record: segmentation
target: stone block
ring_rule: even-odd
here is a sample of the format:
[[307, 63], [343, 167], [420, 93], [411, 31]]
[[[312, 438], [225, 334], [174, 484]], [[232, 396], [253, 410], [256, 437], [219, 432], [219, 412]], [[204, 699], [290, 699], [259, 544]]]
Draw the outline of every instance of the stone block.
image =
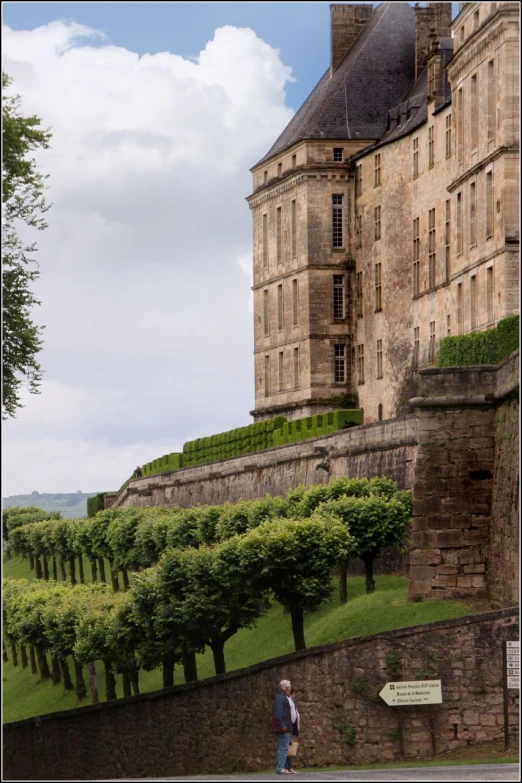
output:
[[489, 539], [489, 530], [487, 529], [485, 530], [466, 530], [462, 531], [464, 537], [463, 539], [463, 543], [465, 546], [474, 545], [487, 544]]
[[460, 569], [455, 565], [440, 565], [436, 567], [436, 575], [456, 575]]
[[493, 726], [497, 725], [497, 720], [496, 715], [489, 713], [484, 713], [480, 715], [480, 724], [483, 726]]
[[466, 529], [471, 527], [472, 523], [472, 514], [458, 514], [456, 515], [452, 515], [451, 519], [452, 523], [452, 527], [455, 529]]
[[469, 565], [473, 564], [477, 562], [477, 554], [473, 550], [469, 549], [465, 549], [458, 552], [457, 560], [460, 565]]
[[452, 519], [450, 515], [438, 514], [440, 515], [432, 515], [427, 517], [428, 528], [432, 530], [444, 530], [452, 528]]
[[440, 549], [431, 548], [424, 551], [424, 563], [430, 565], [436, 565], [440, 564], [441, 560], [441, 554]]
[[480, 721], [480, 717], [478, 712], [473, 711], [469, 710], [465, 710], [463, 714], [463, 722], [467, 727], [479, 725]]
[[411, 566], [409, 573], [410, 579], [423, 581], [426, 580], [431, 580], [435, 575], [435, 568], [430, 566], [422, 565], [424, 566]]
[[485, 576], [483, 575], [476, 575], [472, 576], [472, 586], [475, 588], [484, 588], [485, 586]]
[[[447, 531], [441, 531], [436, 533], [435, 536], [436, 546], [440, 548], [451, 548], [460, 547], [464, 544], [463, 533], [458, 530], [449, 530]], [[469, 531], [464, 531], [464, 536], [467, 532]]]
[[457, 577], [450, 575], [439, 575], [438, 578], [440, 586], [445, 587], [456, 587], [457, 583]]
[[471, 588], [472, 586], [472, 577], [470, 576], [463, 575], [461, 576], [457, 576], [457, 587], [462, 588]]
[[477, 563], [479, 564], [468, 565], [463, 567], [464, 574], [481, 574], [485, 573], [486, 567], [484, 563]]

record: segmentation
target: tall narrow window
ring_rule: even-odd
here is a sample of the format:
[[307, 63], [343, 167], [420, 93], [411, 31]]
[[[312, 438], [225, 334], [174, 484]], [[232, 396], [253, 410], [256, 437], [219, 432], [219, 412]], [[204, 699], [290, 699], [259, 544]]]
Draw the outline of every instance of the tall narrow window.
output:
[[278, 163], [277, 171], [278, 175], [278, 177], [281, 177], [282, 175], [282, 163]]
[[293, 372], [294, 376], [294, 388], [296, 389], [300, 387], [300, 365], [299, 348], [294, 348]]
[[293, 155], [292, 156], [292, 160], [291, 158], [292, 165], [292, 169], [295, 169], [296, 167], [296, 154], [295, 154]]
[[478, 302], [477, 291], [477, 276], [473, 275], [470, 279], [470, 300], [471, 330], [475, 330], [477, 326], [477, 306]]
[[420, 293], [420, 247], [419, 224], [419, 218], [413, 219], [413, 295], [415, 296]]
[[479, 121], [478, 114], [478, 97], [477, 74], [474, 74], [471, 78], [470, 106], [471, 122], [470, 134], [471, 138], [471, 151], [476, 150], [478, 143], [478, 125]]
[[356, 272], [356, 314], [357, 318], [363, 318], [363, 293], [362, 272]]
[[362, 164], [360, 164], [355, 166], [355, 197], [357, 198], [362, 195]]
[[451, 272], [451, 199], [446, 200], [445, 221], [445, 270], [446, 280], [449, 280]]
[[297, 252], [297, 236], [296, 213], [296, 200], [294, 199], [291, 203], [291, 247], [292, 259], [296, 258]]
[[473, 21], [474, 27], [474, 31], [478, 29], [480, 20], [480, 13], [477, 9], [474, 13]]
[[293, 278], [292, 285], [292, 312], [293, 326], [298, 326], [298, 280]]
[[451, 316], [448, 314], [446, 318], [446, 334], [447, 336], [451, 336]]
[[267, 216], [266, 212], [262, 217], [262, 251], [263, 265], [263, 269], [268, 269], [268, 237]]
[[492, 237], [494, 233], [494, 211], [493, 202], [494, 198], [493, 187], [493, 171], [486, 172], [486, 238], [488, 239]]
[[364, 367], [364, 344], [358, 344], [357, 347], [357, 356], [358, 378], [358, 384], [365, 384]]
[[430, 325], [430, 331], [428, 351], [428, 363], [432, 364], [435, 360], [435, 321], [431, 321], [429, 325]]
[[494, 272], [493, 267], [489, 267], [486, 271], [487, 277], [486, 281], [487, 285], [486, 298], [487, 296], [487, 319], [488, 325], [494, 321], [494, 278], [493, 274]]
[[383, 368], [382, 347], [382, 339], [377, 341], [377, 378], [380, 379], [383, 377]]
[[419, 327], [415, 327], [413, 331], [414, 331], [414, 340], [413, 361], [413, 365], [414, 369], [417, 369], [419, 365], [420, 345], [420, 339], [419, 335], [420, 329]]
[[433, 125], [428, 128], [428, 152], [429, 166], [430, 168], [434, 166], [435, 155], [434, 144], [434, 127]]
[[378, 421], [382, 421], [383, 419], [383, 406], [384, 405], [380, 404], [378, 406]]
[[463, 110], [464, 112], [463, 103], [463, 89], [459, 88], [457, 95], [457, 146], [458, 162], [463, 163], [464, 137], [464, 119]]
[[346, 383], [346, 344], [334, 344], [334, 375], [336, 383]]
[[428, 97], [434, 97], [435, 91], [435, 62], [431, 62], [428, 67]]
[[374, 187], [377, 187], [381, 185], [381, 157], [379, 153], [374, 156]]
[[362, 246], [362, 217], [360, 213], [356, 209], [355, 220], [355, 245], [356, 249], [360, 249]]
[[268, 171], [264, 171], [263, 176], [263, 182], [265, 186], [268, 182]]
[[278, 357], [278, 372], [279, 390], [280, 392], [284, 390], [284, 356], [283, 352], [279, 352]]
[[345, 280], [344, 275], [333, 275], [333, 302], [334, 320], [345, 319]]
[[336, 162], [340, 162], [342, 163], [344, 159], [344, 152], [343, 148], [333, 148], [333, 161]]
[[343, 196], [340, 194], [334, 194], [332, 197], [332, 222], [333, 244], [333, 248], [343, 248], [343, 223], [342, 214]]
[[419, 140], [417, 136], [413, 140], [413, 178], [417, 178], [419, 175]]
[[462, 211], [462, 193], [457, 193], [456, 212], [457, 252], [457, 256], [461, 255], [463, 251]]
[[375, 310], [378, 311], [382, 310], [382, 296], [381, 273], [381, 263], [377, 263], [379, 264], [375, 264]]
[[270, 396], [270, 356], [264, 356], [264, 364], [265, 386], [265, 396]]
[[457, 284], [457, 326], [459, 334], [463, 334], [464, 330], [464, 323], [463, 300], [463, 290], [462, 283]]
[[374, 240], [381, 240], [381, 206], [374, 207]]
[[428, 249], [428, 276], [429, 280], [428, 284], [430, 289], [434, 288], [436, 284], [436, 246], [435, 223], [435, 209], [431, 209], [428, 216], [429, 220]]
[[470, 215], [470, 224], [469, 229], [470, 247], [474, 247], [477, 242], [477, 231], [476, 198], [476, 183], [470, 183], [470, 201], [469, 205]]
[[446, 158], [451, 157], [452, 153], [452, 116], [450, 112], [446, 117], [445, 133], [446, 153]]
[[282, 208], [278, 207], [276, 211], [276, 252], [277, 264], [280, 265], [282, 261]]
[[263, 292], [263, 315], [264, 335], [268, 336], [270, 331], [269, 318], [269, 293], [267, 288]]
[[283, 297], [283, 287], [281, 283], [277, 289], [277, 319], [278, 331], [282, 331], [284, 327]]
[[495, 87], [495, 78], [494, 61], [492, 60], [488, 62], [488, 88], [487, 97], [488, 109], [487, 107], [488, 115], [488, 141], [493, 141], [495, 137], [495, 106], [496, 102]]

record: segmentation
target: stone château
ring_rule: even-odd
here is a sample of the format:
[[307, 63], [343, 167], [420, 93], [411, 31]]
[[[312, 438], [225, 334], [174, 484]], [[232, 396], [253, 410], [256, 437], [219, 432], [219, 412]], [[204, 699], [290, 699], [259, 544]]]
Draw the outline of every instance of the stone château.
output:
[[263, 159], [253, 167], [253, 193], [248, 200], [252, 211], [254, 244], [255, 421], [283, 413], [289, 420], [353, 405], [363, 408], [365, 424], [394, 416], [408, 411], [408, 400], [417, 394], [417, 370], [436, 364], [440, 338], [487, 329], [518, 310], [519, 280], [519, 3], [461, 2], [458, 16], [451, 21], [451, 2], [412, 7], [407, 3], [331, 6], [331, 61], [326, 73]]

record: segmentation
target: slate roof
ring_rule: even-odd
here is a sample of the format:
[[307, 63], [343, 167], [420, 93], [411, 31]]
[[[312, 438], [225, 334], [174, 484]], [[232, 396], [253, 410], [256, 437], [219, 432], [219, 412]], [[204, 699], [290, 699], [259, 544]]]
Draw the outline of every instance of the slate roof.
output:
[[413, 8], [407, 3], [382, 3], [373, 13], [333, 74], [328, 69], [310, 95], [268, 152], [259, 162], [263, 162], [299, 141], [305, 139], [379, 139], [386, 127], [389, 108], [395, 106], [408, 89], [414, 78], [415, 16]]

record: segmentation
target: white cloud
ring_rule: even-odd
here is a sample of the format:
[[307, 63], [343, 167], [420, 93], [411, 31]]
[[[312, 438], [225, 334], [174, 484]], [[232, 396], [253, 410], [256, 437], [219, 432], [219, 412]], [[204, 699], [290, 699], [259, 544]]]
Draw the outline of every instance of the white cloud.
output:
[[119, 487], [137, 464], [180, 448], [186, 439], [249, 423], [253, 399], [251, 284], [251, 217], [244, 197], [251, 191], [250, 167], [263, 155], [292, 116], [285, 102], [285, 85], [291, 78], [290, 69], [281, 62], [279, 53], [248, 29], [221, 27], [194, 62], [168, 52], [143, 56], [103, 43], [103, 34], [80, 25], [55, 22], [28, 32], [3, 28], [3, 67], [14, 79], [13, 89], [22, 96], [24, 114], [36, 113], [53, 132], [52, 149], [37, 156], [43, 170], [51, 175], [49, 229], [37, 236], [41, 276], [35, 290], [43, 305], [35, 310], [36, 321], [46, 325], [41, 362], [45, 371], [41, 396], [27, 396], [16, 420], [4, 423], [4, 495], [32, 491], [92, 491]]

